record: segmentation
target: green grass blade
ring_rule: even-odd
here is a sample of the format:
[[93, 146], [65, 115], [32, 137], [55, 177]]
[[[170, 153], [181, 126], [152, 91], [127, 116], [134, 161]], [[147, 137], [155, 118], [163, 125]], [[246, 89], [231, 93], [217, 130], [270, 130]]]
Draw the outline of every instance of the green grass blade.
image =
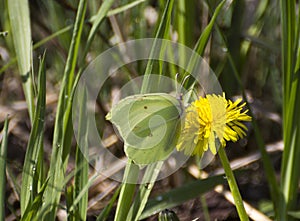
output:
[[32, 86], [31, 71], [31, 67], [32, 49], [31, 44], [32, 38], [31, 40], [30, 18], [28, 0], [10, 0], [7, 1], [8, 5], [9, 16], [14, 45], [20, 74], [22, 79], [23, 87], [24, 92], [28, 107], [29, 115], [32, 123], [33, 122], [34, 108], [34, 96]]
[[226, 1], [224, 0], [222, 1], [221, 1], [215, 10], [210, 21], [203, 31], [199, 39], [198, 40], [194, 50], [198, 53], [198, 54], [203, 55], [204, 51], [210, 36], [212, 31], [212, 29], [218, 16]]
[[[294, 36], [295, 38], [295, 2], [294, 0], [288, 1], [281, 0], [280, 3], [281, 7], [281, 11], [282, 43], [282, 69], [284, 74], [283, 77], [284, 106], [287, 106], [289, 101], [291, 85], [293, 78], [292, 80], [293, 70], [294, 72], [293, 65], [293, 53], [295, 41]], [[287, 116], [286, 116], [284, 112], [284, 119], [285, 121]]]
[[[72, 138], [70, 128], [71, 123], [70, 118], [70, 113], [71, 105], [68, 104], [72, 98], [71, 97], [71, 93], [68, 89], [75, 85], [73, 79], [78, 53], [79, 45], [81, 37], [85, 14], [87, 1], [85, 0], [81, 0], [79, 4], [74, 27], [72, 39], [70, 46], [62, 83], [58, 103], [57, 113], [56, 116], [54, 133], [52, 153], [49, 172], [48, 176], [49, 178], [49, 183], [48, 187], [45, 192], [45, 207], [49, 207], [51, 208], [48, 215], [47, 215], [46, 219], [50, 220], [54, 220], [56, 209], [60, 199], [61, 192], [63, 188], [64, 179], [64, 175], [69, 154], [70, 144]], [[69, 110], [67, 107], [69, 106]]]
[[209, 208], [208, 209], [207, 201], [205, 195], [202, 195], [200, 198], [202, 208], [203, 208], [204, 221], [210, 221]]
[[162, 160], [160, 162], [149, 165], [147, 168], [138, 192], [132, 205], [128, 215], [127, 218], [128, 221], [134, 221], [138, 220], [144, 209], [157, 177], [163, 164]]
[[[184, 76], [186, 76], [190, 73], [192, 73], [196, 65], [196, 62], [199, 60], [198, 55], [198, 54], [202, 56], [204, 52], [205, 48], [207, 44], [212, 31], [214, 25], [218, 16], [226, 1], [227, 0], [224, 0], [220, 2], [212, 16], [211, 20], [210, 21], [201, 34], [194, 48], [194, 50], [196, 53], [190, 59], [186, 70]], [[188, 80], [185, 84], [185, 87], [188, 87], [191, 92], [194, 85], [190, 81], [192, 80]], [[187, 100], [189, 99], [188, 97]]]
[[[278, 185], [276, 180], [275, 171], [271, 161], [270, 157], [267, 152], [265, 147], [265, 143], [263, 139], [262, 133], [260, 131], [257, 121], [254, 117], [252, 110], [250, 106], [247, 101], [247, 107], [249, 111], [249, 115], [252, 116], [252, 124], [256, 141], [258, 145], [259, 150], [261, 154], [265, 174], [268, 181], [268, 186], [269, 184], [271, 198], [274, 205], [273, 207], [275, 208], [274, 211], [276, 214], [278, 211], [278, 204], [279, 194], [280, 196]], [[246, 100], [246, 96], [244, 92], [243, 95], [244, 100]]]
[[[165, 9], [161, 18], [155, 37], [155, 39], [161, 38], [162, 39], [166, 39], [169, 35], [169, 31], [171, 19], [172, 10], [174, 2], [174, 0], [168, 0], [166, 3]], [[151, 91], [152, 84], [153, 85], [157, 85], [157, 82], [150, 82], [149, 76], [152, 72], [154, 64], [154, 60], [149, 60], [147, 64], [146, 69], [144, 75], [144, 79], [142, 84], [141, 93], [146, 93], [150, 91]], [[152, 58], [154, 53], [160, 53], [162, 52], [161, 48], [157, 48], [157, 43], [158, 42], [154, 41], [151, 49], [150, 56]], [[161, 66], [161, 61], [160, 63], [160, 68]], [[158, 73], [161, 74], [161, 72]]]
[[110, 16], [121, 13], [130, 9], [146, 1], [147, 0], [136, 0], [134, 1], [129, 3], [114, 9], [113, 9], [109, 11], [108, 10], [107, 16]]
[[88, 182], [87, 175], [84, 174], [89, 174], [85, 171], [87, 171], [85, 164], [84, 167], [78, 172], [80, 173], [76, 173], [75, 179], [75, 183], [74, 188], [72, 188], [72, 199], [73, 199], [71, 203], [69, 203], [68, 208], [68, 214], [74, 214], [75, 219], [73, 220], [86, 220], [87, 213], [88, 197], [88, 190], [90, 186]]
[[[261, 1], [260, 1], [254, 16], [254, 21], [252, 25], [248, 28], [247, 32], [250, 37], [253, 38], [253, 39], [258, 37], [262, 30], [263, 25], [264, 23], [262, 19], [262, 18], [266, 11], [269, 1], [270, 0], [263, 0]], [[248, 54], [252, 41], [250, 41], [244, 40], [241, 44], [241, 54], [243, 61], [244, 64], [246, 57], [247, 53]]]
[[75, 221], [77, 217], [75, 216], [78, 214], [74, 214], [77, 212], [75, 211], [70, 211], [70, 209], [68, 209], [72, 206], [70, 205], [73, 205], [74, 199], [74, 186], [73, 185], [69, 186], [68, 186], [65, 191], [66, 205], [67, 209], [67, 213], [68, 221]]
[[[280, 201], [279, 215], [281, 220], [287, 219], [287, 214], [289, 210], [293, 210], [297, 209], [296, 205], [297, 200], [298, 186], [299, 178], [298, 163], [300, 160], [300, 152], [299, 148], [300, 140], [300, 129], [299, 131], [300, 124], [300, 120], [298, 114], [300, 110], [300, 104], [299, 106], [300, 98], [299, 93], [300, 89], [299, 80], [296, 78], [292, 84], [289, 107], [284, 107], [287, 111], [289, 116], [288, 118], [288, 122], [284, 122], [286, 123], [285, 128], [289, 130], [291, 134], [284, 137], [284, 149], [282, 162], [281, 175], [281, 189], [282, 193]], [[286, 126], [289, 125], [289, 127]]]
[[298, 18], [296, 32], [296, 42], [295, 51], [296, 49], [295, 53], [297, 53], [296, 59], [295, 72], [295, 73], [299, 72], [300, 68], [300, 40], [297, 41], [297, 39], [300, 39], [300, 7], [298, 7]]
[[40, 207], [42, 206], [43, 202], [43, 197], [46, 187], [48, 183], [48, 178], [41, 188], [40, 192], [39, 192], [31, 203], [29, 203], [29, 204], [21, 219], [21, 221], [33, 221], [38, 220], [36, 215]]
[[[291, 137], [293, 128], [292, 129], [294, 109], [296, 88], [298, 83], [294, 77], [294, 69], [293, 65], [295, 60], [295, 56], [297, 52], [294, 47], [297, 45], [297, 39], [294, 37], [299, 36], [299, 34], [296, 35], [295, 30], [297, 30], [297, 26], [295, 24], [296, 19], [295, 14], [295, 1], [290, 1], [286, 2], [281, 0], [281, 6], [282, 40], [282, 64], [283, 82], [284, 104], [283, 108], [284, 122], [284, 130], [285, 150], [287, 150], [290, 148]], [[287, 156], [288, 150], [284, 153], [283, 166], [285, 166], [288, 159]], [[289, 106], [292, 105], [293, 109]]]
[[125, 170], [123, 178], [123, 181], [118, 201], [115, 217], [114, 221], [125, 221], [130, 208], [134, 194], [139, 172], [139, 167], [132, 162], [134, 161], [128, 160]]
[[[55, 191], [57, 197], [60, 198], [61, 190], [62, 192], [63, 188], [68, 182], [73, 175], [71, 172], [68, 176], [64, 177], [64, 173], [66, 169], [67, 164], [70, 151], [70, 139], [72, 136], [71, 122], [70, 117], [64, 119], [63, 128], [64, 134], [62, 138], [63, 144], [62, 146], [58, 146], [58, 148], [65, 147], [66, 147], [61, 154], [62, 154], [62, 159], [59, 159], [61, 164], [61, 167], [59, 167], [60, 171], [58, 171], [56, 182], [54, 187], [50, 186], [48, 187]], [[74, 96], [74, 93], [80, 77], [78, 74], [74, 83], [74, 86], [71, 93], [70, 98], [67, 103], [65, 110], [65, 116], [70, 116], [72, 108], [72, 104]], [[56, 208], [58, 204], [45, 203], [45, 207], [42, 210], [42, 211], [41, 215], [44, 216], [43, 212], [50, 212], [47, 216], [46, 220], [48, 220], [50, 216], [54, 215]], [[72, 211], [72, 207], [77, 204], [81, 197], [82, 196], [79, 196], [75, 199], [73, 199], [73, 195], [71, 193], [72, 197], [72, 200], [70, 205], [72, 204], [70, 211]], [[86, 189], [82, 189], [80, 194], [78, 195], [83, 195], [88, 188], [90, 183], [88, 183]], [[60, 185], [61, 189], [58, 189], [58, 184]], [[66, 136], [69, 139], [65, 139]], [[92, 180], [88, 182], [93, 182], [93, 180]], [[57, 182], [59, 181], [60, 183]]]
[[191, 199], [197, 198], [200, 195], [210, 190], [217, 185], [227, 182], [221, 174], [220, 176], [216, 176], [205, 179], [193, 181], [193, 182], [186, 184], [180, 187], [163, 194], [155, 197], [154, 199], [150, 199], [147, 204], [143, 213], [139, 218], [140, 220], [144, 219], [161, 211], [174, 207], [183, 203]]
[[[160, 22], [157, 30], [155, 36], [156, 40], [158, 38], [167, 39], [169, 35], [170, 26], [172, 14], [174, 2], [173, 0], [168, 0], [165, 5], [165, 7], [164, 11], [160, 20]], [[147, 74], [147, 72], [144, 73]], [[154, 46], [153, 47], [154, 49]]]
[[[64, 34], [69, 31], [74, 27], [73, 25], [69, 25], [65, 27], [50, 35], [44, 38], [38, 42], [33, 45], [33, 49], [36, 49], [40, 47], [51, 40], [63, 34]], [[1, 74], [1, 70], [0, 72]]]
[[[79, 98], [82, 102], [79, 112], [78, 137], [82, 137], [85, 139], [80, 139], [81, 143], [78, 144], [76, 150], [76, 165], [75, 170], [79, 170], [78, 171], [75, 176], [74, 194], [74, 198], [80, 194], [80, 192], [85, 186], [88, 182], [88, 177], [89, 165], [87, 157], [88, 157], [88, 146], [87, 129], [88, 125], [87, 118], [88, 120], [87, 114], [86, 99], [86, 91], [82, 92]], [[76, 211], [81, 221], [82, 220], [86, 220], [88, 200], [88, 191], [85, 192], [78, 203]]]
[[6, 170], [7, 174], [10, 178], [11, 180], [13, 192], [14, 191], [17, 195], [19, 199], [20, 197], [21, 188], [16, 176], [15, 175], [12, 170], [11, 168], [7, 167]]
[[[195, 17], [195, 5], [196, 1], [177, 1], [176, 14], [178, 30], [178, 42], [185, 45], [189, 47], [192, 47], [193, 43], [193, 35], [190, 33], [193, 33], [193, 29], [195, 22], [196, 18]], [[183, 66], [186, 62], [186, 56], [180, 56], [179, 64]], [[184, 55], [184, 51], [178, 53], [181, 55]]]
[[17, 61], [16, 57], [12, 58], [7, 64], [3, 65], [0, 69], [0, 77], [4, 72], [4, 71], [8, 69], [11, 65], [15, 64]]
[[[293, 121], [295, 98], [295, 94], [298, 82], [294, 78], [294, 69], [293, 65], [294, 61], [294, 47], [296, 43], [294, 37], [295, 39], [295, 7], [291, 4], [295, 1], [290, 1], [286, 2], [281, 0], [281, 12], [282, 42], [281, 50], [282, 52], [282, 63], [283, 83], [283, 115], [284, 127], [283, 133], [285, 145], [286, 150], [290, 147], [291, 138], [293, 129], [291, 125], [293, 124], [292, 119]], [[283, 166], [285, 168], [287, 157], [288, 151], [285, 150], [283, 157]], [[285, 170], [283, 167], [283, 172]]]
[[75, 69], [77, 61], [78, 54], [80, 41], [84, 24], [84, 20], [86, 11], [87, 3], [86, 1], [80, 1], [79, 4], [75, 22], [71, 44], [68, 54], [68, 56], [64, 72], [64, 79], [68, 87], [65, 95], [69, 96], [73, 87], [74, 78], [75, 74]]
[[178, 42], [187, 46], [190, 47], [193, 45], [193, 35], [190, 33], [193, 33], [193, 29], [195, 22], [195, 1], [178, 1], [177, 4], [177, 8], [176, 15], [178, 26]]
[[0, 147], [0, 178], [1, 176], [0, 183], [0, 220], [4, 220], [5, 218], [5, 209], [6, 201], [5, 197], [6, 187], [6, 164], [7, 148], [8, 130], [8, 118], [6, 118], [4, 125], [4, 127], [2, 133], [2, 141]]
[[114, 204], [116, 200], [119, 195], [121, 188], [121, 186], [119, 186], [113, 195], [109, 202], [106, 206], [102, 211], [98, 217], [97, 216], [97, 221], [103, 221], [107, 220], [108, 217], [110, 212], [113, 207]]
[[287, 213], [289, 214], [288, 215], [299, 220], [300, 218], [300, 211], [292, 211]]
[[300, 158], [300, 152], [299, 148], [300, 142], [300, 120], [298, 115], [300, 110], [300, 98], [299, 94], [300, 90], [299, 79], [299, 67], [297, 68], [299, 61], [299, 56], [297, 59], [297, 55], [299, 52], [299, 23], [298, 25], [299, 20], [296, 16], [296, 1], [280, 1], [281, 10], [282, 56], [283, 89], [283, 119], [284, 124], [283, 128], [284, 132], [284, 147], [281, 171], [281, 185], [282, 197], [280, 200], [279, 220], [284, 220], [288, 219], [288, 211], [297, 209], [297, 199], [298, 187], [300, 175], [298, 170], [298, 166]]
[[43, 161], [43, 159], [39, 159], [39, 154], [43, 149], [44, 127], [45, 110], [46, 96], [46, 76], [44, 64], [44, 57], [40, 61], [39, 77], [38, 98], [37, 102], [37, 106], [33, 120], [33, 124], [29, 140], [25, 157], [22, 176], [21, 199], [21, 215], [23, 215], [26, 209], [28, 204], [34, 199], [37, 193], [38, 189], [38, 182], [37, 182], [40, 172], [43, 170], [38, 162]]
[[[298, 119], [295, 123], [296, 128], [293, 132], [289, 150], [289, 159], [284, 166], [285, 171], [282, 171], [283, 176], [282, 183], [282, 198], [280, 201], [280, 209], [279, 213], [280, 217], [280, 220], [287, 220], [288, 211], [292, 210], [297, 209], [297, 196], [298, 190], [299, 172], [298, 168], [300, 157], [299, 145], [300, 141], [300, 134], [299, 127], [300, 123]], [[299, 104], [295, 110], [300, 111]], [[297, 96], [297, 101], [300, 101], [299, 96]], [[286, 148], [283, 150], [287, 152]]]
[[106, 17], [108, 12], [115, 0], [104, 0], [102, 4], [98, 11], [97, 15], [94, 16], [94, 19], [93, 24], [89, 33], [86, 45], [83, 53], [82, 62], [84, 62], [87, 54], [95, 35], [101, 24]]
[[[97, 176], [97, 175], [94, 176], [90, 178], [90, 179], [86, 181], [84, 185], [80, 184], [82, 185], [82, 188], [80, 189], [78, 189], [78, 191], [73, 197], [72, 204], [70, 204], [69, 211], [74, 211], [75, 209], [77, 213], [77, 206], [84, 197], [85, 199], [85, 197], [88, 192], [89, 187], [92, 185], [95, 180]], [[79, 172], [81, 168], [84, 168], [85, 164], [78, 166]]]
[[[218, 16], [226, 1], [227, 0], [224, 0], [220, 2], [212, 16], [211, 20], [210, 21], [201, 34], [194, 48], [194, 50], [196, 53], [190, 59], [186, 70], [185, 71], [184, 76], [186, 76], [190, 73], [192, 73], [196, 65], [196, 63], [198, 60], [198, 54], [202, 56], [204, 52], [205, 48], [207, 44], [217, 17]], [[193, 86], [194, 86], [190, 79], [186, 81], [185, 86], [189, 88], [189, 90], [192, 90]], [[188, 97], [187, 100], [189, 99]]]

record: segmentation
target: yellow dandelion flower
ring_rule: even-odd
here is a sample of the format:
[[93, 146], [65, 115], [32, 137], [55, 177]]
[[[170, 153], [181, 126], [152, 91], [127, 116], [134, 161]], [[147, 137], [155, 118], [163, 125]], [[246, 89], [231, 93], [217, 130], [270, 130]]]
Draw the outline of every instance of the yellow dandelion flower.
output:
[[194, 101], [185, 111], [185, 119], [184, 126], [181, 132], [177, 145], [177, 150], [182, 151], [187, 155], [195, 155], [202, 156], [205, 151], [209, 148], [212, 153], [216, 154], [217, 150], [216, 146], [219, 145], [225, 147], [227, 141], [231, 141], [235, 142], [246, 135], [247, 127], [241, 121], [251, 121], [251, 117], [247, 115], [248, 110], [242, 111], [246, 103], [241, 103], [243, 99], [239, 99], [234, 102], [226, 99], [224, 93], [223, 96], [217, 95], [208, 95], [204, 98], [200, 97], [199, 100]]

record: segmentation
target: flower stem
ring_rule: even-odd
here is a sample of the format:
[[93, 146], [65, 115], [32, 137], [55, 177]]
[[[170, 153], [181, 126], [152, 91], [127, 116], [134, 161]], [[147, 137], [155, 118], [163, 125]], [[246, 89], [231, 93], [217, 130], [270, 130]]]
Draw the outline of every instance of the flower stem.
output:
[[233, 196], [236, 208], [241, 221], [249, 221], [249, 219], [244, 207], [243, 203], [237, 184], [233, 173], [230, 166], [227, 156], [223, 147], [220, 147], [218, 153], [220, 158], [224, 169], [231, 192]]

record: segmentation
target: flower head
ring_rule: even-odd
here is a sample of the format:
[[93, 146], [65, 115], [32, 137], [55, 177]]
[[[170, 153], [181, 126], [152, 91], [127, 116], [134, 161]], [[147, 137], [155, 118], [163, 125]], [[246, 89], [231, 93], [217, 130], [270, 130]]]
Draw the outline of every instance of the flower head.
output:
[[194, 101], [185, 111], [185, 120], [183, 128], [176, 147], [179, 151], [183, 151], [187, 155], [195, 155], [202, 156], [205, 151], [209, 148], [212, 153], [216, 154], [217, 150], [216, 146], [219, 144], [224, 147], [226, 146], [226, 141], [231, 141], [235, 142], [239, 139], [245, 137], [247, 128], [241, 121], [251, 121], [251, 117], [247, 115], [248, 110], [242, 111], [246, 103], [241, 103], [242, 99], [239, 99], [234, 102], [226, 99], [224, 93], [223, 96], [217, 95], [208, 95], [204, 98], [200, 97], [199, 100]]

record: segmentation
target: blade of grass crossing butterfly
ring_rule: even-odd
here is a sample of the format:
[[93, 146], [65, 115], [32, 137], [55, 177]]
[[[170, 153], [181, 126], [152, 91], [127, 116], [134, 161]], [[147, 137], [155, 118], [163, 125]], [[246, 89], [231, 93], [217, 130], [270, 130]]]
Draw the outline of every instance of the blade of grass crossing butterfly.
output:
[[[167, 38], [170, 22], [172, 11], [174, 0], [168, 0], [165, 5], [165, 9], [161, 18], [158, 29], [156, 33], [155, 38]], [[134, 184], [130, 184], [124, 183], [121, 190], [120, 197], [122, 199], [119, 199], [118, 204], [118, 208], [121, 208], [127, 204], [131, 204], [135, 188]], [[150, 78], [148, 76], [152, 71], [154, 62], [153, 60], [149, 60], [147, 64], [146, 69], [144, 75], [145, 77], [142, 84], [141, 93], [148, 93], [153, 85], [153, 82], [150, 82]], [[138, 176], [138, 171], [136, 170], [132, 170], [134, 171], [129, 171], [128, 175], [133, 176]], [[125, 172], [133, 163], [133, 161], [129, 159], [129, 161], [126, 167]], [[125, 199], [123, 189], [127, 189], [129, 190], [125, 193], [131, 197]], [[151, 54], [155, 53], [154, 52], [155, 46], [155, 42], [154, 43], [151, 50]], [[117, 217], [118, 215], [118, 209], [116, 215]], [[124, 175], [124, 179], [126, 179], [125, 174]], [[126, 212], [128, 213], [128, 209]], [[151, 189], [148, 190], [151, 191]]]

